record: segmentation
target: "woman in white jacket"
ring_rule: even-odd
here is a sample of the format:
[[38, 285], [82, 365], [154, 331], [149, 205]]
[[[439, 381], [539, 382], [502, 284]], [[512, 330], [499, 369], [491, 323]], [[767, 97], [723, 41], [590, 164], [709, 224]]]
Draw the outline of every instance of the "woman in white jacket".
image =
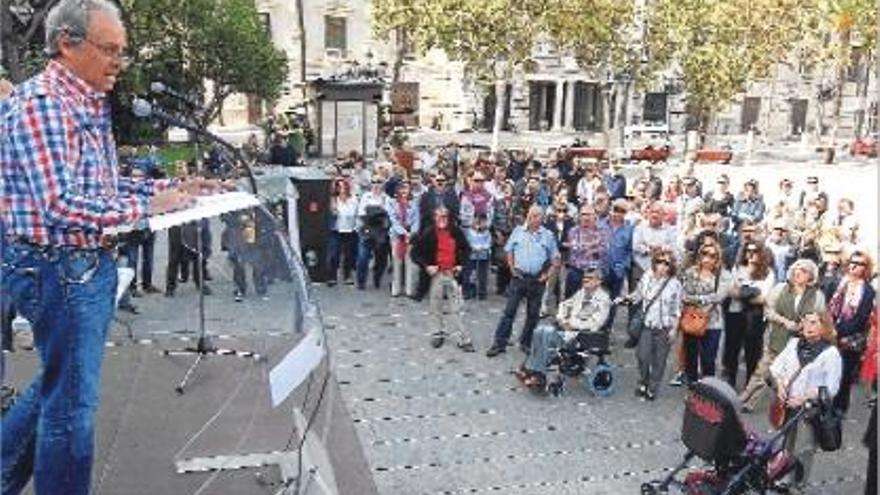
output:
[[[825, 312], [820, 313], [814, 312], [806, 314], [802, 320], [803, 329], [801, 335], [790, 339], [784, 349], [771, 364], [770, 372], [775, 384], [777, 398], [785, 403], [786, 411], [786, 420], [808, 401], [818, 398], [820, 387], [826, 387], [830, 399], [838, 393], [842, 369], [842, 362], [839, 352], [835, 346], [836, 334], [829, 315]], [[812, 430], [808, 425], [805, 429], [810, 435], [809, 444], [799, 451], [795, 450], [798, 433], [806, 423], [802, 422], [791, 430], [785, 440], [785, 448], [798, 459], [803, 467], [802, 474], [794, 480], [796, 488], [806, 484], [811, 468], [816, 445]]]

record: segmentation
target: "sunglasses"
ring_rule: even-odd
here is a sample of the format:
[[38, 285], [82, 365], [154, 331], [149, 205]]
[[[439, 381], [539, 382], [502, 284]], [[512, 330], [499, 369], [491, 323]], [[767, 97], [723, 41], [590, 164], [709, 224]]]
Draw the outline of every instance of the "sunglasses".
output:
[[380, 181], [371, 181], [371, 183], [375, 185], [381, 184], [384, 182]]
[[702, 257], [706, 257], [714, 259], [718, 259], [718, 253], [713, 252], [709, 251], [704, 251], [700, 253]]
[[863, 261], [854, 260], [850, 260], [849, 263], [850, 266], [854, 266], [865, 267], [867, 266], [867, 263]]
[[657, 259], [655, 262], [655, 264], [660, 265], [667, 265], [667, 266], [671, 265], [671, 262], [669, 260], [665, 259]]
[[473, 178], [472, 180], [475, 182], [483, 182], [486, 180], [482, 178]]

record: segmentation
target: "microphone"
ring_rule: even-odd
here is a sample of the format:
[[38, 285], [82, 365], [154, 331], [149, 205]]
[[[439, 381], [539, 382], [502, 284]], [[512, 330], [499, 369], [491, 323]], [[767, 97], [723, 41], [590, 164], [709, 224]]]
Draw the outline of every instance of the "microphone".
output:
[[146, 100], [141, 98], [133, 98], [131, 107], [133, 114], [139, 118], [152, 118], [163, 121], [176, 127], [182, 128], [196, 132], [201, 130], [193, 124], [185, 121], [181, 118], [174, 115], [157, 106], [155, 106]]
[[192, 98], [174, 89], [159, 81], [153, 81], [150, 85], [150, 91], [155, 94], [170, 96], [184, 103], [190, 107], [197, 110], [201, 110], [201, 104], [196, 101]]
[[257, 194], [257, 187], [255, 178], [252, 170], [247, 161], [242, 154], [240, 150], [227, 141], [212, 133], [192, 122], [188, 122], [182, 118], [168, 112], [144, 99], [135, 97], [132, 101], [131, 108], [133, 115], [138, 118], [158, 120], [179, 128], [189, 131], [194, 135], [216, 143], [228, 149], [243, 167], [247, 175], [253, 194]]

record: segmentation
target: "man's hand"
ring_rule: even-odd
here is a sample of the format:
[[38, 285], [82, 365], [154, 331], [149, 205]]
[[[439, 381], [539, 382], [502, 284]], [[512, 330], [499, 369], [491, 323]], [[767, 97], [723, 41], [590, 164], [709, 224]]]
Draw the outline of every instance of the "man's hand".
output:
[[179, 185], [178, 189], [192, 195], [207, 195], [236, 190], [235, 183], [230, 181], [223, 181], [215, 179], [207, 179], [198, 177], [186, 180]]
[[459, 265], [458, 265], [453, 268], [452, 273], [457, 276], [462, 271], [462, 267]]
[[796, 322], [792, 320], [786, 320], [784, 324], [785, 328], [789, 330], [791, 332], [797, 332], [799, 329], [800, 325]]
[[426, 271], [428, 275], [433, 277], [435, 275], [439, 272], [439, 267], [435, 265], [431, 265], [426, 267]]
[[170, 189], [157, 193], [151, 197], [150, 206], [150, 212], [153, 216], [187, 208], [195, 204], [195, 198], [191, 195], [183, 191], [176, 189]]

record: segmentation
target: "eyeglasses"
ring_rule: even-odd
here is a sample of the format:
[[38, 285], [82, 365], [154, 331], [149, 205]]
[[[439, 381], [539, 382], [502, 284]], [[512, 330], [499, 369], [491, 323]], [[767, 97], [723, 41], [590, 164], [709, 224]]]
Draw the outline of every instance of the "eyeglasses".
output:
[[710, 251], [702, 251], [700, 253], [702, 257], [717, 259], [718, 257], [718, 253]]
[[473, 178], [472, 180], [475, 182], [483, 182], [486, 180], [482, 178]]
[[850, 259], [849, 264], [851, 266], [867, 267], [867, 263], [865, 261], [851, 260]]
[[671, 262], [669, 260], [665, 259], [657, 259], [655, 262], [655, 264], [660, 265], [667, 265], [667, 266], [671, 265]]
[[132, 58], [123, 50], [112, 46], [99, 44], [92, 40], [86, 37], [84, 41], [96, 48], [101, 54], [108, 58], [116, 60], [124, 66], [129, 64]]
[[375, 180], [370, 182], [373, 184], [376, 185], [382, 184], [384, 182]]

